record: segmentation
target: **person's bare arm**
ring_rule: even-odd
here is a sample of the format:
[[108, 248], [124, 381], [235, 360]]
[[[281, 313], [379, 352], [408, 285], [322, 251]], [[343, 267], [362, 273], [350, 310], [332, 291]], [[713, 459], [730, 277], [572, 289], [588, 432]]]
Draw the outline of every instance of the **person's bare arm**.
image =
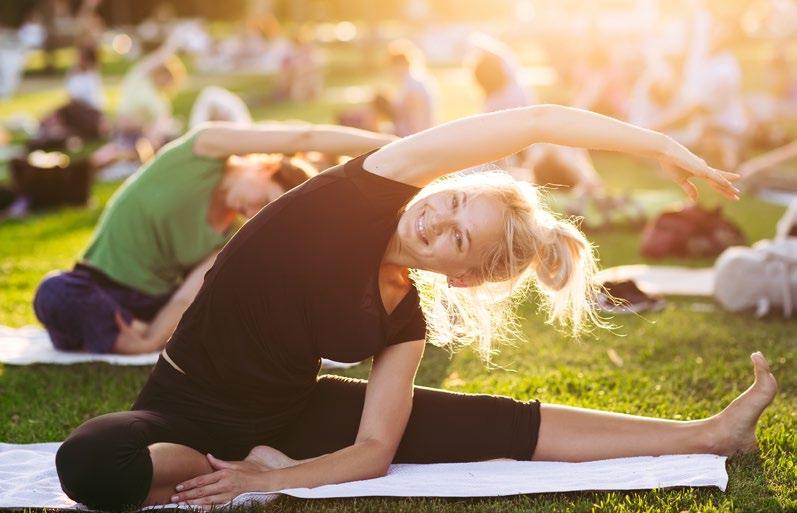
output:
[[364, 167], [370, 172], [412, 185], [423, 186], [446, 174], [495, 161], [519, 151], [535, 143], [544, 142], [589, 149], [615, 151], [653, 158], [668, 166], [675, 166], [671, 176], [691, 197], [696, 198], [697, 190], [687, 179], [698, 177], [705, 179], [710, 185], [729, 198], [736, 199], [736, 191], [728, 180], [735, 179], [737, 175], [716, 170], [710, 167], [700, 158], [666, 135], [629, 124], [619, 120], [584, 110], [556, 105], [534, 105], [462, 118], [393, 142], [375, 152], [365, 160]]
[[353, 445], [323, 456], [293, 466], [275, 470], [267, 470], [245, 462], [232, 463], [215, 472], [198, 477], [178, 485], [176, 495], [172, 498], [173, 502], [185, 502], [196, 505], [222, 504], [244, 491], [274, 491], [287, 488], [310, 487], [379, 477], [385, 474], [394, 456], [406, 426], [412, 407], [413, 381], [424, 349], [424, 340], [419, 340], [387, 347], [375, 356], [367, 388], [359, 430]]
[[212, 267], [218, 252], [215, 252], [192, 270], [181, 285], [155, 317], [150, 324], [138, 323], [127, 324], [121, 316], [117, 313], [116, 320], [120, 332], [112, 351], [121, 354], [139, 354], [157, 351], [163, 348], [176, 327], [184, 312], [193, 301], [202, 285], [205, 273]]
[[226, 123], [210, 123], [200, 129], [194, 144], [194, 152], [198, 155], [213, 158], [224, 158], [231, 155], [241, 155], [251, 153], [291, 153], [313, 151], [338, 155], [357, 155], [382, 146], [396, 139], [395, 136], [335, 125], [292, 124], [286, 123], [267, 123], [251, 125], [241, 125]]
[[742, 181], [753, 179], [757, 175], [788, 160], [797, 158], [797, 140], [793, 142], [757, 156], [739, 165], [737, 171], [742, 177]]
[[174, 27], [165, 41], [156, 49], [143, 57], [132, 67], [128, 73], [146, 74], [165, 63], [180, 50], [185, 43], [185, 34], [191, 22], [179, 24]]
[[693, 101], [682, 99], [677, 99], [660, 112], [654, 116], [649, 126], [654, 130], [665, 130], [679, 123], [688, 119], [694, 114], [698, 112], [700, 108], [699, 104]]

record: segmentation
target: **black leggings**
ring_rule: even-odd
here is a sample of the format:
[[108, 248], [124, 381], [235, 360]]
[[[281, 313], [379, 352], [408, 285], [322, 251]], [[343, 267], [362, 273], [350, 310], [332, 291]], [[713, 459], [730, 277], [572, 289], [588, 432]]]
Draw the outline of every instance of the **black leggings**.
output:
[[[114, 510], [141, 505], [149, 492], [153, 471], [148, 446], [160, 442], [181, 444], [224, 459], [243, 459], [254, 445], [269, 445], [298, 460], [332, 452], [353, 444], [357, 433], [364, 401], [366, 381], [324, 375], [319, 378], [305, 406], [291, 422], [287, 429], [258, 435], [255, 422], [248, 422], [234, 415], [214, 413], [214, 409], [185, 398], [170, 388], [164, 395], [164, 387], [179, 387], [178, 381], [186, 379], [161, 358], [132, 411], [107, 414], [88, 421], [75, 430], [58, 450], [56, 464], [61, 485], [70, 498], [96, 509]], [[540, 418], [538, 401], [523, 402], [500, 396], [455, 393], [422, 387], [415, 387], [412, 412], [394, 461], [400, 463], [466, 462], [500, 458], [531, 460], [537, 441]]]

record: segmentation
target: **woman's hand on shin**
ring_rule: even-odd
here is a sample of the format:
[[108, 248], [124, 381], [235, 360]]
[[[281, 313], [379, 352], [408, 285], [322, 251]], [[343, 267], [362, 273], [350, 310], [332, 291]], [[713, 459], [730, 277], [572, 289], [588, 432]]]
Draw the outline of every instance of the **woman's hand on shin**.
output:
[[248, 492], [260, 492], [271, 491], [273, 487], [270, 479], [271, 469], [248, 459], [243, 461], [229, 461], [219, 460], [208, 453], [207, 458], [214, 471], [179, 484], [175, 488], [176, 493], [171, 498], [172, 503], [186, 503], [191, 505], [204, 506], [222, 505], [227, 503], [240, 494]]

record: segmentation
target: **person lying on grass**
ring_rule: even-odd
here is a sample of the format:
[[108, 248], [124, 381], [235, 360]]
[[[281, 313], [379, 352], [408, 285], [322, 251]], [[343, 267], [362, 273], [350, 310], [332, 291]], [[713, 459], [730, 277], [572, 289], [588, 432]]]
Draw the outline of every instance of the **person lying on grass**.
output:
[[313, 167], [302, 160], [279, 155], [313, 150], [353, 155], [384, 145], [396, 137], [334, 126], [271, 123], [260, 125], [206, 124], [170, 144], [121, 186], [104, 211], [88, 248], [72, 271], [49, 274], [39, 286], [33, 302], [36, 315], [47, 330], [55, 347], [62, 350], [131, 354], [151, 352], [161, 349], [198, 291], [205, 273], [211, 266], [219, 249], [233, 234], [241, 217], [250, 218], [266, 204], [317, 173]]
[[[308, 487], [383, 476], [392, 462], [421, 463], [475, 461], [493, 459], [580, 461], [648, 455], [698, 453], [733, 454], [754, 449], [756, 420], [776, 394], [776, 383], [762, 354], [752, 355], [756, 382], [723, 411], [709, 418], [685, 422], [619, 414], [488, 395], [463, 394], [412, 385], [427, 340], [437, 345], [474, 344], [486, 358], [507, 334], [513, 303], [532, 285], [549, 309], [551, 323], [564, 323], [574, 334], [595, 322], [593, 272], [596, 266], [591, 246], [574, 225], [551, 214], [538, 199], [534, 186], [501, 173], [462, 173], [441, 181], [444, 175], [503, 158], [539, 141], [654, 157], [675, 171], [674, 178], [692, 198], [697, 192], [689, 178], [701, 178], [728, 198], [737, 199], [731, 175], [714, 169], [667, 136], [586, 111], [561, 106], [539, 105], [462, 118], [396, 141], [322, 173], [266, 206], [230, 240], [206, 275], [199, 294], [184, 315], [131, 411], [102, 415], [79, 426], [60, 447], [55, 460], [61, 484], [68, 497], [94, 508], [107, 509], [178, 502], [207, 506], [225, 503], [242, 492]], [[318, 375], [321, 357], [352, 363], [374, 356], [369, 381]]]

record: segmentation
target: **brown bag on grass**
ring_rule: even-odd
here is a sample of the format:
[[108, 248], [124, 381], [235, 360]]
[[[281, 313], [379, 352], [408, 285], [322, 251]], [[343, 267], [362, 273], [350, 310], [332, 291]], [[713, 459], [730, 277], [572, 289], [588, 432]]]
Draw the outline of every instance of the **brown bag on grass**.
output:
[[730, 246], [746, 245], [746, 239], [737, 225], [723, 216], [720, 206], [714, 209], [705, 209], [697, 205], [689, 205], [678, 209], [666, 211], [648, 222], [642, 234], [641, 254], [650, 258], [662, 258], [671, 256], [697, 258], [714, 257]]

